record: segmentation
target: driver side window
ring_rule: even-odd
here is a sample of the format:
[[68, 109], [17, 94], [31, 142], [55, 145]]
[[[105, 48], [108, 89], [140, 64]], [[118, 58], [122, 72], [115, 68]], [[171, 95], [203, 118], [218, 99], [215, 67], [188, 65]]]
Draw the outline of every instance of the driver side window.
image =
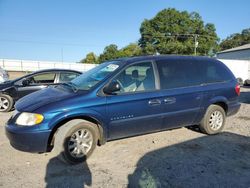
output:
[[29, 83], [28, 85], [34, 85], [49, 84], [53, 84], [55, 79], [56, 74], [54, 73], [40, 73], [42, 74], [35, 75], [28, 78], [27, 79]]
[[144, 63], [140, 63], [134, 64], [130, 66], [121, 72], [114, 80], [118, 82], [120, 84], [121, 88], [121, 90], [115, 93], [126, 93], [130, 92], [143, 91], [154, 90], [155, 88], [155, 78], [152, 63], [150, 62], [142, 62]]

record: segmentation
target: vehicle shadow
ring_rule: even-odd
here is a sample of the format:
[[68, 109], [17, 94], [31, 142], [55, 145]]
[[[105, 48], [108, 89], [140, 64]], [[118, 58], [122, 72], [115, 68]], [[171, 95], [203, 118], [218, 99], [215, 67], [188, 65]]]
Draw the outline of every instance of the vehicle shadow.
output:
[[250, 92], [242, 91], [240, 94], [239, 101], [242, 103], [250, 104]]
[[202, 137], [174, 145], [150, 152], [144, 155], [138, 162], [135, 170], [132, 174], [128, 176], [128, 187], [198, 187], [250, 187], [250, 138], [243, 136], [227, 132], [218, 135]]
[[62, 162], [56, 157], [55, 157], [51, 159], [47, 165], [45, 178], [46, 186], [47, 188], [51, 188], [60, 187], [60, 188], [77, 187], [82, 188], [86, 186], [91, 186], [92, 184], [92, 179], [91, 172], [86, 162], [78, 165], [68, 165]]

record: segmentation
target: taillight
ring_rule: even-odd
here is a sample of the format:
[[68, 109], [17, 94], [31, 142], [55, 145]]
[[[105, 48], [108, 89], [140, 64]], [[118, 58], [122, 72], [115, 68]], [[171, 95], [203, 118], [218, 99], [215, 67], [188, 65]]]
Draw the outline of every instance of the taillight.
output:
[[238, 96], [240, 95], [240, 85], [238, 83], [235, 87], [235, 90]]

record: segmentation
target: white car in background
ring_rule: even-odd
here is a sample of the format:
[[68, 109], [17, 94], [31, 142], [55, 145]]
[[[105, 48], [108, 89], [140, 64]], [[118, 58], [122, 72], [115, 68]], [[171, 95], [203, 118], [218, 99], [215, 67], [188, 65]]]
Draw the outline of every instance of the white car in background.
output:
[[7, 72], [3, 69], [0, 67], [0, 83], [4, 82], [8, 80], [9, 80], [9, 76]]

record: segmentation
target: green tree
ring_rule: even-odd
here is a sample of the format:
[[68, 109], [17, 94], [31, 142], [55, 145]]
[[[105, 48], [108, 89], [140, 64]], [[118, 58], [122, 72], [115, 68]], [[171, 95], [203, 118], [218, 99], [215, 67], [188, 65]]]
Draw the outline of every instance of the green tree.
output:
[[99, 62], [102, 62], [118, 58], [119, 57], [119, 53], [118, 46], [114, 44], [112, 44], [110, 45], [105, 47], [103, 52], [104, 53], [100, 54], [98, 61], [99, 59]]
[[229, 49], [240, 46], [246, 44], [250, 43], [250, 28], [246, 29], [245, 29], [240, 33], [236, 33], [231, 35], [224, 40], [220, 43], [220, 49], [223, 50]]
[[93, 64], [99, 63], [98, 62], [98, 60], [96, 55], [92, 52], [91, 52], [87, 54], [85, 58], [86, 59], [81, 60], [80, 63]]
[[127, 46], [119, 50], [119, 57], [129, 57], [138, 56], [142, 54], [142, 51], [139, 45], [135, 43], [132, 43]]
[[209, 23], [205, 25], [200, 15], [195, 12], [189, 13], [186, 11], [181, 12], [177, 10], [172, 8], [173, 9], [165, 9], [161, 11], [152, 19], [143, 21], [140, 28], [141, 37], [139, 40], [139, 45], [141, 46], [143, 54], [153, 54], [157, 53], [164, 54], [180, 54], [193, 55], [195, 47], [195, 42], [196, 40], [198, 45], [196, 49], [198, 55], [206, 55], [211, 52], [215, 53], [218, 48], [218, 37], [216, 33], [215, 27], [213, 24]]

